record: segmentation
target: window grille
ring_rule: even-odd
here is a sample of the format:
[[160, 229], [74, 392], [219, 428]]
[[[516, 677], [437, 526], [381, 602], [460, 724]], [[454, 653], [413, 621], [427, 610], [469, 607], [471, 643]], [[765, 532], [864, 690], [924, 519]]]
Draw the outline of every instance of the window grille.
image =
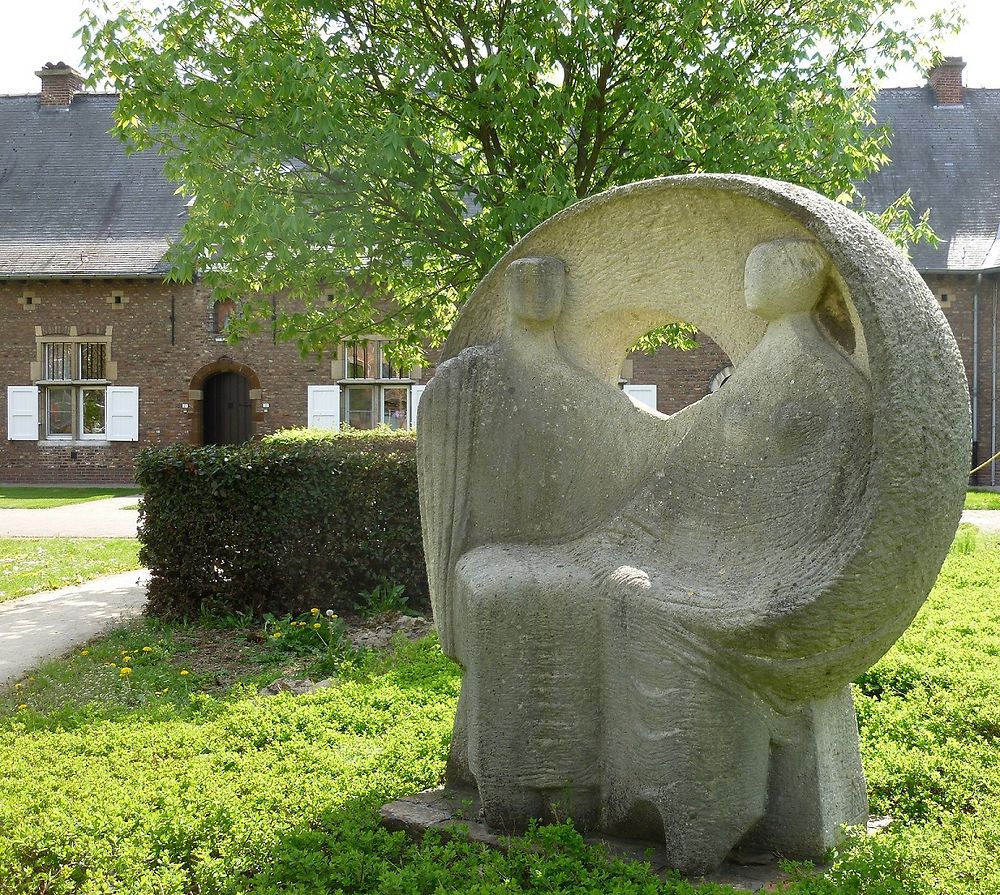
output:
[[67, 342], [46, 342], [44, 346], [44, 379], [52, 381], [63, 380], [71, 380], [73, 376], [73, 352], [74, 344]]
[[80, 380], [100, 380], [105, 379], [106, 346], [102, 343], [81, 343], [80, 348]]

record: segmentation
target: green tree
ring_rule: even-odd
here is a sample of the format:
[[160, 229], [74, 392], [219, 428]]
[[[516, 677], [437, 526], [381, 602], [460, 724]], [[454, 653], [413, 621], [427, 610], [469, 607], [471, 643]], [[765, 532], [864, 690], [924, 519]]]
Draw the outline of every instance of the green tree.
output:
[[[311, 351], [340, 338], [375, 331], [396, 337], [403, 356], [411, 360], [425, 336], [440, 340], [468, 292], [514, 241], [561, 208], [615, 185], [662, 175], [707, 171], [750, 173], [793, 181], [847, 201], [856, 182], [885, 162], [886, 135], [872, 126], [873, 85], [894, 63], [928, 59], [933, 40], [948, 24], [940, 14], [914, 28], [901, 24], [898, 0], [177, 0], [149, 12], [92, 2], [81, 30], [90, 71], [120, 91], [117, 131], [131, 146], [164, 151], [167, 171], [193, 199], [183, 241], [173, 248], [176, 278], [201, 274], [220, 299], [237, 298], [245, 311], [271, 314], [270, 293], [282, 291], [309, 302], [309, 310], [284, 318], [284, 330]], [[683, 342], [683, 330], [657, 334]], [[254, 328], [253, 313], [244, 313], [244, 327]]]

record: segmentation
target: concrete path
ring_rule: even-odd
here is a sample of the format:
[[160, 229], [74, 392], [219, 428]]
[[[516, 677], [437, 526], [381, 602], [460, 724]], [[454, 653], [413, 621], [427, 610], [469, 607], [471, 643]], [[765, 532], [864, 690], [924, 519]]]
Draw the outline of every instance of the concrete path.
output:
[[140, 499], [139, 494], [43, 509], [0, 509], [0, 537], [136, 537], [137, 529], [138, 511], [122, 509], [128, 506], [134, 506]]
[[962, 514], [961, 521], [975, 525], [985, 532], [1000, 532], [1000, 510], [965, 510]]
[[34, 594], [0, 604], [0, 687], [7, 686], [20, 679], [42, 662], [60, 656], [114, 626], [117, 622], [140, 614], [146, 602], [146, 582], [149, 574], [144, 570], [135, 570], [92, 580], [81, 585]]

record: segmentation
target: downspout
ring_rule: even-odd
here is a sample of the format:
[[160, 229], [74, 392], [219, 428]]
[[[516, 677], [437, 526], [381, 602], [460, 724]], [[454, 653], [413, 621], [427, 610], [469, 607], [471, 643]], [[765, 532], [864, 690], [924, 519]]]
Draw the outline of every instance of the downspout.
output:
[[978, 334], [980, 293], [982, 281], [982, 272], [977, 277], [973, 298], [972, 355], [971, 410], [972, 422], [972, 468], [976, 468], [980, 464], [978, 447], [979, 441], [979, 404], [979, 338]]
[[[997, 375], [997, 317], [998, 295], [998, 281], [994, 277], [992, 308], [991, 355], [991, 456], [997, 453], [997, 397], [996, 393]], [[990, 476], [991, 486], [997, 486], [997, 462], [995, 458], [991, 463], [990, 470]]]

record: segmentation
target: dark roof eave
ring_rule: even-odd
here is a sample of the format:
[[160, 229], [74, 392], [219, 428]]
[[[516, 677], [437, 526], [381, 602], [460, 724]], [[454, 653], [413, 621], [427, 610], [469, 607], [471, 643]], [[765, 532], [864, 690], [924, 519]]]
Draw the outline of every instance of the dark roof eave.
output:
[[146, 279], [167, 282], [169, 274], [164, 272], [137, 271], [133, 272], [113, 271], [101, 271], [97, 270], [76, 273], [0, 272], [0, 280], [56, 280], [99, 279]]
[[1000, 273], [1000, 266], [992, 267], [956, 268], [943, 268], [915, 267], [920, 274], [933, 274], [937, 275], [950, 274], [971, 275]]

